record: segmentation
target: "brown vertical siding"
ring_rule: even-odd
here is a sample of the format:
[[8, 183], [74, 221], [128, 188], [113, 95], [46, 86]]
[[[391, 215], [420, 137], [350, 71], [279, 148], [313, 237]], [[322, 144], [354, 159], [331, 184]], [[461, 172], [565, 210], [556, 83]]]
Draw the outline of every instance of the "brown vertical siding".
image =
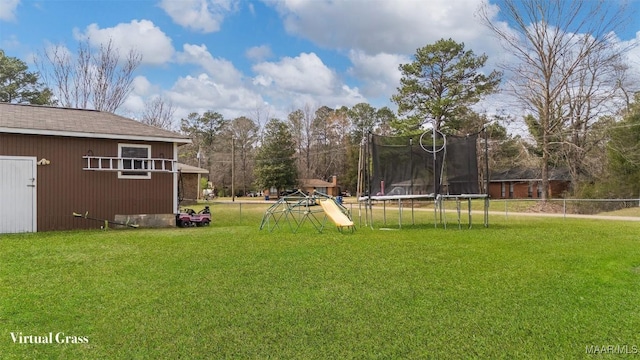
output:
[[32, 156], [49, 159], [51, 164], [37, 167], [37, 225], [39, 231], [75, 229], [80, 228], [97, 228], [99, 223], [73, 217], [73, 212], [88, 212], [91, 217], [113, 220], [116, 214], [130, 215], [135, 214], [173, 214], [173, 173], [151, 173], [151, 179], [118, 179], [118, 173], [114, 171], [91, 171], [83, 170], [87, 161], [82, 158], [90, 149], [94, 156], [118, 156], [118, 143], [151, 144], [151, 157], [160, 157], [161, 152], [166, 159], [173, 156], [173, 143], [131, 141], [32, 135], [0, 134], [0, 155], [25, 156]]

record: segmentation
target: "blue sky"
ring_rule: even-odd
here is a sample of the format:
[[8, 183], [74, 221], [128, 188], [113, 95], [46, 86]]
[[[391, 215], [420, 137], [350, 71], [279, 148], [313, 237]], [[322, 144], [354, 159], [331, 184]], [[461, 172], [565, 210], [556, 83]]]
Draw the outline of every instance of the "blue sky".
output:
[[[203, 0], [0, 0], [0, 47], [7, 55], [22, 59], [35, 71], [32, 58], [50, 46], [63, 46], [73, 53], [79, 40], [87, 40], [94, 45], [109, 39], [123, 52], [135, 47], [143, 56], [143, 62], [137, 71], [133, 91], [119, 112], [123, 115], [135, 118], [140, 116], [147, 101], [159, 95], [174, 105], [176, 121], [191, 112], [217, 111], [228, 119], [245, 115], [263, 124], [269, 116], [284, 118], [290, 111], [307, 106], [312, 108], [324, 105], [332, 107], [351, 106], [365, 101], [376, 107], [388, 106], [395, 110], [389, 99], [399, 84], [398, 64], [409, 62], [416, 49], [442, 38], [453, 38], [478, 54], [487, 53], [490, 68], [507, 55], [475, 15], [479, 6], [487, 1], [494, 7], [497, 0], [335, 0], [265, 0], [261, 1]], [[640, 19], [617, 36], [624, 42], [640, 41]], [[640, 74], [640, 51], [637, 47], [630, 54], [631, 66]], [[484, 109], [496, 109], [502, 107], [500, 97], [493, 97], [485, 101]], [[640, 14], [640, 0], [631, 0], [630, 7]], [[496, 19], [500, 16], [496, 6]]]

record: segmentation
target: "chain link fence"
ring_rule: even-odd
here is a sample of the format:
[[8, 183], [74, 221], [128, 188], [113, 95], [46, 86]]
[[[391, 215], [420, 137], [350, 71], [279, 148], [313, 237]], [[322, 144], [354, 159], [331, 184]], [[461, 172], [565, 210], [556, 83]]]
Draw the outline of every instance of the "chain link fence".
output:
[[540, 199], [499, 199], [491, 200], [490, 211], [504, 211], [506, 216], [510, 213], [541, 213], [571, 215], [591, 215], [640, 217], [640, 199], [581, 199], [566, 198], [562, 199], [548, 199], [544, 201]]

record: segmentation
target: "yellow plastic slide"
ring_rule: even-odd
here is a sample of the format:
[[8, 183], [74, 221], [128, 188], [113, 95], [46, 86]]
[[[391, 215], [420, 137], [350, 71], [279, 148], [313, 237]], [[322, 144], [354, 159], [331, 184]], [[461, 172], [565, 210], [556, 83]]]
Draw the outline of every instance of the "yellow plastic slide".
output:
[[346, 227], [350, 227], [353, 229], [354, 224], [352, 220], [348, 216], [343, 213], [335, 202], [331, 199], [327, 199], [325, 200], [321, 200], [320, 204], [323, 209], [325, 213], [334, 223], [337, 227], [341, 228]]

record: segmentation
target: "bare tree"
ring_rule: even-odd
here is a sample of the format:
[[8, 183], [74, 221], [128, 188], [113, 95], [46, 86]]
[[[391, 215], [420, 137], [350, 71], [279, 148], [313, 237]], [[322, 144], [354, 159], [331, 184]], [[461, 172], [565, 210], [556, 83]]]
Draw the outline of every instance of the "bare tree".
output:
[[253, 181], [253, 159], [255, 151], [255, 147], [258, 139], [259, 129], [258, 125], [252, 120], [246, 117], [242, 116], [231, 121], [225, 129], [227, 133], [224, 135], [228, 139], [232, 139], [232, 145], [234, 148], [234, 160], [239, 166], [235, 167], [239, 170], [242, 192], [242, 194], [246, 194], [250, 188]]
[[348, 156], [350, 149], [350, 124], [346, 111], [335, 110], [327, 117], [327, 134], [330, 158], [330, 166], [326, 171], [327, 175], [337, 175], [341, 183], [344, 183], [347, 177], [349, 163], [348, 162]]
[[230, 183], [231, 175], [231, 137], [227, 135], [228, 122], [222, 114], [209, 110], [202, 114], [196, 113], [191, 113], [185, 118], [181, 119], [180, 131], [192, 139], [192, 143], [179, 147], [179, 158], [181, 162], [192, 165], [196, 165], [209, 170], [209, 179], [217, 189], [223, 189]]
[[306, 104], [303, 109], [299, 109], [292, 112], [288, 115], [288, 119], [294, 138], [297, 148], [297, 167], [302, 178], [309, 178], [315, 176], [315, 165], [312, 161], [312, 146], [314, 141], [313, 137], [314, 129], [315, 110], [311, 105]]
[[568, 79], [558, 105], [562, 110], [564, 125], [561, 136], [558, 137], [559, 143], [559, 154], [563, 162], [570, 171], [574, 190], [584, 177], [590, 178], [602, 166], [596, 162], [604, 161], [604, 157], [598, 156], [593, 152], [601, 152], [601, 146], [607, 137], [603, 124], [618, 112], [615, 99], [619, 94], [617, 81], [620, 75], [619, 54], [609, 51], [599, 51], [586, 56], [582, 66], [578, 67]]
[[163, 97], [159, 96], [154, 98], [145, 104], [145, 108], [143, 112], [141, 122], [150, 125], [160, 128], [169, 130], [173, 130], [173, 117], [176, 110], [172, 102], [165, 100]]
[[332, 130], [333, 109], [326, 106], [322, 106], [315, 111], [315, 117], [313, 121], [312, 134], [313, 143], [312, 141], [313, 152], [312, 161], [315, 165], [315, 176], [323, 179], [327, 179], [332, 175], [336, 175], [335, 164], [339, 159], [331, 151], [336, 145]]
[[609, 54], [609, 59], [615, 59], [616, 53], [621, 54], [627, 49], [615, 48], [616, 34], [632, 19], [625, 7], [616, 2], [585, 0], [504, 0], [500, 15], [511, 27], [503, 27], [504, 23], [493, 21], [491, 7], [486, 4], [480, 8], [479, 15], [484, 24], [502, 41], [502, 45], [516, 58], [516, 62], [504, 65], [505, 70], [511, 75], [510, 87], [516, 97], [537, 122], [535, 126], [538, 130], [538, 140], [542, 153], [542, 199], [548, 198], [549, 176], [549, 165], [552, 155], [552, 143], [563, 129], [567, 119], [565, 95], [570, 83], [578, 77], [577, 73], [587, 68], [590, 60], [597, 58], [601, 54]]
[[621, 106], [623, 113], [627, 113], [631, 111], [634, 95], [635, 94], [640, 93], [640, 74], [636, 72], [635, 73], [631, 72], [629, 64], [624, 63], [620, 63], [615, 67], [616, 81], [616, 87], [622, 100]]
[[258, 127], [259, 138], [261, 141], [264, 128], [271, 117], [270, 105], [264, 104], [263, 105], [259, 105], [255, 107], [252, 113], [252, 118], [255, 123]]
[[89, 108], [113, 113], [122, 105], [132, 90], [133, 74], [142, 60], [142, 55], [134, 50], [130, 50], [125, 58], [121, 58], [118, 50], [110, 39], [106, 44], [101, 44], [97, 53], [93, 51], [88, 41], [79, 43], [75, 59], [64, 46], [58, 46], [45, 50], [43, 58], [37, 63], [49, 87], [53, 89], [61, 105], [66, 107]]

